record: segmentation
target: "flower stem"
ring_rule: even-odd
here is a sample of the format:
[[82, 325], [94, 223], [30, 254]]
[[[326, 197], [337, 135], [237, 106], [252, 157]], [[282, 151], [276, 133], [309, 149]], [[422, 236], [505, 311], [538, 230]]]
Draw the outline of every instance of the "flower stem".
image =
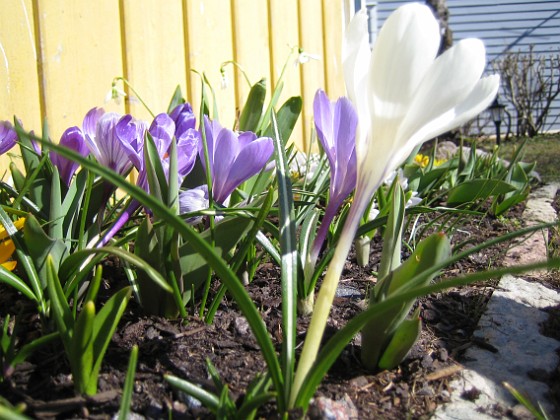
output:
[[306, 376], [315, 362], [317, 356], [332, 304], [343, 268], [348, 254], [352, 245], [361, 218], [369, 201], [364, 199], [368, 194], [360, 195], [356, 192], [356, 199], [351, 208], [334, 254], [318, 294], [311, 320], [294, 380], [294, 383], [290, 397], [290, 407], [295, 403], [297, 396]]

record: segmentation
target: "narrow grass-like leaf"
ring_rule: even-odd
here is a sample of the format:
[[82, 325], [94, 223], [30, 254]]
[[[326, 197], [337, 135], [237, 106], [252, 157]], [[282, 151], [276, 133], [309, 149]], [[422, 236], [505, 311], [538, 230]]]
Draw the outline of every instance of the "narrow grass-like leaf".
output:
[[95, 393], [97, 388], [97, 381], [101, 364], [108, 346], [128, 303], [132, 290], [130, 286], [124, 288], [111, 297], [103, 306], [96, 316], [93, 323], [92, 340], [92, 344], [93, 364], [89, 382], [87, 388], [88, 393], [92, 392]]
[[169, 383], [175, 388], [195, 398], [201, 402], [207, 408], [214, 413], [218, 411], [220, 403], [220, 398], [215, 395], [188, 381], [177, 377], [172, 375], [164, 375], [164, 379]]
[[[66, 258], [61, 267], [60, 271], [65, 273], [68, 277], [72, 276], [81, 270], [82, 265], [86, 260], [89, 255], [105, 255], [107, 254], [116, 256], [144, 271], [157, 285], [168, 292], [173, 292], [166, 280], [161, 274], [142, 259], [136, 255], [118, 247], [107, 246], [109, 247], [86, 249], [76, 252]], [[74, 284], [66, 285], [67, 292], [73, 289]]]
[[12, 272], [6, 269], [0, 265], [0, 281], [7, 284], [15, 289], [31, 300], [37, 302], [38, 302], [38, 298], [25, 282], [25, 281], [20, 278]]
[[138, 354], [138, 345], [133, 345], [131, 350], [128, 367], [123, 388], [121, 399], [120, 407], [118, 415], [118, 420], [128, 420], [129, 418], [133, 392], [135, 375], [137, 366]]
[[47, 275], [47, 288], [51, 304], [51, 313], [54, 319], [68, 355], [71, 356], [73, 330], [74, 324], [74, 320], [63, 290], [59, 280], [54, 262], [51, 256], [48, 256], [46, 261]]
[[90, 383], [94, 357], [92, 345], [92, 337], [95, 314], [95, 305], [93, 301], [89, 301], [84, 304], [73, 329], [72, 345], [68, 352], [69, 357], [72, 370], [75, 389], [80, 393], [85, 393], [89, 395], [95, 395], [98, 386], [93, 389], [88, 389], [88, 384]]
[[282, 305], [283, 334], [282, 353], [282, 365], [284, 376], [284, 395], [290, 395], [295, 363], [296, 306], [298, 263], [298, 256], [292, 188], [289, 174], [289, 170], [282, 139], [279, 131], [275, 113], [273, 111], [271, 117], [274, 133], [273, 140], [275, 148], [275, 155], [278, 186], [280, 237], [281, 261]]
[[64, 214], [62, 211], [62, 200], [61, 183], [59, 175], [58, 168], [54, 166], [54, 172], [51, 181], [49, 220], [48, 233], [52, 238], [59, 239], [63, 239], [63, 224]]
[[45, 315], [47, 311], [46, 303], [44, 299], [43, 288], [42, 284], [32, 259], [27, 252], [20, 235], [10, 218], [2, 207], [0, 207], [0, 222], [4, 227], [6, 231], [14, 243], [15, 247], [15, 252], [19, 262], [25, 271], [35, 298], [39, 304], [41, 314]]

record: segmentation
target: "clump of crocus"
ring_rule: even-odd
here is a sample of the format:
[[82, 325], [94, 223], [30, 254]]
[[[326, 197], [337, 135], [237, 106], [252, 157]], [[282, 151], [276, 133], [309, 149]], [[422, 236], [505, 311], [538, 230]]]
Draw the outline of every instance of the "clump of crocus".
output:
[[[12, 255], [15, 250], [15, 246], [12, 240], [8, 238], [8, 234], [4, 226], [0, 225], [0, 264], [4, 269], [12, 271], [16, 268], [17, 262], [11, 259]], [[22, 229], [25, 223], [25, 218], [20, 218], [14, 222], [15, 228], [19, 230]]]
[[[151, 135], [157, 150], [166, 176], [169, 180], [169, 149], [174, 137], [176, 141], [177, 151], [177, 159], [178, 181], [180, 185], [183, 180], [193, 169], [197, 156], [200, 139], [200, 134], [195, 128], [196, 120], [190, 105], [188, 103], [177, 106], [170, 114], [162, 113], [155, 117], [147, 131], [147, 135]], [[126, 116], [127, 124], [120, 127], [127, 127], [128, 135], [123, 135], [123, 130], [118, 130], [117, 137], [131, 162], [138, 171], [137, 185], [149, 192], [149, 185], [144, 150], [144, 143], [146, 132], [144, 125], [132, 123], [132, 117]], [[134, 199], [100, 241], [99, 246], [105, 245], [125, 224], [141, 205]]]
[[413, 150], [427, 140], [461, 125], [485, 109], [495, 97], [499, 84], [499, 76], [481, 77], [486, 63], [484, 44], [478, 39], [467, 39], [459, 42], [436, 59], [440, 43], [439, 25], [429, 8], [416, 2], [401, 7], [390, 16], [379, 33], [372, 50], [369, 49], [367, 18], [365, 10], [356, 14], [347, 28], [343, 42], [343, 67], [348, 94], [355, 106], [359, 119], [356, 148], [357, 162], [357, 185], [353, 202], [335, 252], [318, 295], [291, 394], [294, 401], [305, 378], [315, 360], [343, 267], [361, 219], [375, 192], [385, 178], [411, 154]]

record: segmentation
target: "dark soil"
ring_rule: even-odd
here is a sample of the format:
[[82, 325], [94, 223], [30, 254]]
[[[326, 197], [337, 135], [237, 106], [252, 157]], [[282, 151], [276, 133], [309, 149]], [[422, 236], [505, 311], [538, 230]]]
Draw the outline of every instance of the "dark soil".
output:
[[[211, 361], [235, 398], [241, 397], [250, 380], [266, 369], [255, 340], [232, 300], [226, 296], [212, 324], [208, 326], [194, 315], [184, 320], [171, 320], [144, 315], [132, 300], [105, 357], [99, 382], [99, 393], [94, 397], [80, 397], [74, 393], [69, 367], [60, 343], [42, 348], [14, 370], [0, 385], [0, 395], [14, 405], [22, 403], [26, 406], [25, 414], [34, 418], [111, 418], [118, 410], [130, 352], [133, 345], [139, 345], [139, 358], [131, 410], [147, 418], [214, 418], [211, 414], [197, 402], [173, 390], [163, 379], [163, 374], [172, 374], [213, 390], [206, 366], [207, 358]], [[316, 402], [310, 411], [311, 418], [321, 406], [334, 400], [342, 403], [353, 418], [412, 419], [428, 418], [435, 408], [449, 399], [449, 383], [461, 369], [461, 355], [470, 346], [481, 346], [489, 351], [497, 350], [471, 337], [479, 317], [492, 291], [492, 283], [487, 283], [458, 289], [422, 299], [420, 303], [424, 328], [420, 339], [401, 366], [390, 371], [370, 372], [360, 367], [360, 343], [358, 337], [347, 347], [326, 377], [316, 395]], [[331, 334], [361, 309], [363, 297], [374, 279], [372, 274], [377, 268], [379, 251], [377, 242], [372, 249], [371, 265], [359, 268], [351, 254], [343, 274], [342, 285], [353, 292], [350, 296], [336, 298], [327, 334]], [[266, 323], [276, 345], [280, 347], [280, 310], [281, 300], [278, 268], [268, 263], [262, 265], [248, 288]], [[476, 243], [514, 229], [518, 222], [523, 207], [517, 207], [501, 220], [488, 217], [466, 221], [452, 235], [453, 243], [458, 244], [468, 237]], [[23, 328], [19, 332], [20, 341], [25, 342], [39, 335], [39, 320], [33, 314], [33, 307], [9, 287], [0, 284], [0, 316], [2, 321], [7, 314], [17, 315]], [[443, 278], [499, 266], [504, 250], [503, 244], [455, 265], [443, 273]], [[106, 268], [106, 292], [111, 293], [124, 285], [119, 266]], [[298, 325], [298, 341], [303, 341], [309, 319], [301, 319]], [[275, 418], [272, 402], [259, 412], [260, 418]], [[558, 274], [553, 272], [546, 281], [559, 289]], [[558, 378], [550, 378], [557, 390]]]

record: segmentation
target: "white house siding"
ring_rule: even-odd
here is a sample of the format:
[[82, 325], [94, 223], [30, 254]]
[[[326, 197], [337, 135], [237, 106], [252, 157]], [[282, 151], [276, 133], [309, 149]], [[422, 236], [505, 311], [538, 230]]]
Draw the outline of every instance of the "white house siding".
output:
[[[474, 37], [482, 39], [487, 47], [488, 61], [487, 72], [492, 72], [492, 62], [509, 52], [527, 52], [532, 45], [535, 53], [541, 55], [560, 54], [560, 0], [447, 0], [447, 5], [449, 9], [449, 24], [455, 41], [465, 38]], [[372, 1], [366, 0], [365, 4], [376, 9], [376, 13], [369, 14], [377, 17], [377, 28], [381, 26], [389, 14], [399, 6], [411, 1], [394, 1], [388, 0]], [[548, 125], [544, 130], [560, 130], [560, 98], [557, 98], [549, 114]]]

